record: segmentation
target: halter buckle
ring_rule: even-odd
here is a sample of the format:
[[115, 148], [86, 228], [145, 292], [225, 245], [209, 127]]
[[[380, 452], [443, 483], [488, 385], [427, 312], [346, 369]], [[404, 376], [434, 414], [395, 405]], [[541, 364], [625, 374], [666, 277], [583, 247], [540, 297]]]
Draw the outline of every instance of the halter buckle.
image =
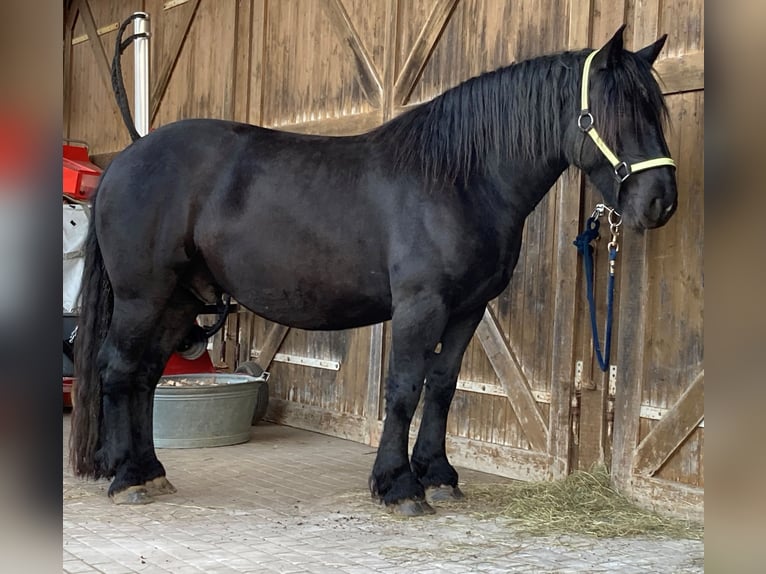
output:
[[[588, 109], [582, 109], [577, 119], [577, 126], [581, 131], [586, 132], [590, 130], [594, 125], [594, 119], [592, 115]], [[585, 119], [586, 123], [583, 123]]]
[[614, 173], [617, 180], [621, 183], [625, 181], [632, 173], [629, 165], [624, 161], [622, 161], [614, 167]]

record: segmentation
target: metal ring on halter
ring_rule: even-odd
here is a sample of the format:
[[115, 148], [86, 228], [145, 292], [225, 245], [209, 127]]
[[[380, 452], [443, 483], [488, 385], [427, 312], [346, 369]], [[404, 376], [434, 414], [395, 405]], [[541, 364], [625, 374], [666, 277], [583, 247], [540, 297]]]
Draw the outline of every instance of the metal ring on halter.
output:
[[[591, 129], [594, 125], [594, 119], [592, 114], [586, 109], [581, 110], [577, 120], [578, 127], [581, 131], [586, 132]], [[588, 121], [587, 125], [583, 126], [583, 119], [587, 119]]]

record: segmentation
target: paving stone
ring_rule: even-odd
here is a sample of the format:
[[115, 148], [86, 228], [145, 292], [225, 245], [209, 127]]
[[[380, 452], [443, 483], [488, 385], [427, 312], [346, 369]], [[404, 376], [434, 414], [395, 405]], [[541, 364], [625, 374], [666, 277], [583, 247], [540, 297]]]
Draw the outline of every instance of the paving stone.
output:
[[[613, 572], [642, 574], [660, 572], [702, 574], [704, 547], [701, 541], [630, 539], [601, 540], [569, 536], [534, 538], [518, 535], [507, 520], [482, 520], [456, 507], [438, 506], [436, 516], [407, 520], [394, 517], [370, 500], [366, 482], [375, 456], [371, 447], [292, 428], [261, 423], [253, 429], [253, 440], [242, 445], [204, 449], [161, 449], [158, 454], [178, 492], [160, 497], [156, 503], [139, 507], [114, 506], [105, 495], [108, 481], [81, 481], [73, 478], [64, 457], [64, 510], [63, 571], [70, 574], [138, 572], [152, 574], [183, 574], [244, 572], [289, 574], [466, 573], [584, 573]], [[461, 469], [461, 481], [488, 484], [507, 481], [498, 477]], [[64, 446], [68, 444], [69, 416], [64, 417]]]

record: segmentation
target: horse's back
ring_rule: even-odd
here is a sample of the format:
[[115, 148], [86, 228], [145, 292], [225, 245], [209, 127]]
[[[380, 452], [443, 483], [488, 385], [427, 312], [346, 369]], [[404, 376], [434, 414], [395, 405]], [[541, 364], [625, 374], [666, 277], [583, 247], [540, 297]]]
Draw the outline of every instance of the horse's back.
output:
[[104, 177], [99, 193], [97, 226], [106, 255], [131, 253], [131, 262], [115, 255], [107, 263], [118, 283], [137, 275], [148, 281], [146, 268], [180, 270], [186, 281], [209, 297], [215, 288], [231, 293], [240, 303], [269, 318], [308, 328], [341, 328], [385, 320], [390, 314], [390, 292], [387, 258], [387, 231], [381, 222], [393, 199], [370, 187], [387, 183], [371, 175], [377, 170], [366, 147], [359, 140], [294, 134], [220, 120], [184, 120], [161, 128], [140, 139], [115, 158]]

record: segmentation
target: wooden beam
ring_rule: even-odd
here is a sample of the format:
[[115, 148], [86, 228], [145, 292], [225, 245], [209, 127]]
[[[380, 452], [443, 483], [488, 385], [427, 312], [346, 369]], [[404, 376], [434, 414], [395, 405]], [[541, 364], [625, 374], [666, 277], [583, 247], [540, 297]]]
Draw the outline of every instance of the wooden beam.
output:
[[643, 508], [647, 508], [662, 515], [666, 515], [685, 520], [700, 522], [704, 521], [704, 489], [699, 487], [676, 482], [653, 478], [634, 476], [626, 492], [629, 497]]
[[82, 0], [72, 0], [69, 9], [66, 14], [64, 24], [64, 29], [73, 31], [75, 21], [80, 9]]
[[457, 436], [447, 435], [445, 447], [450, 461], [454, 466], [460, 466], [517, 480], [530, 481], [541, 481], [550, 479], [550, 461], [547, 453], [533, 451]]
[[636, 473], [643, 476], [652, 476], [670, 457], [697, 427], [704, 417], [704, 369], [691, 384], [687, 387], [674, 405], [652, 429], [636, 448], [634, 458], [634, 468]]
[[581, 49], [590, 45], [590, 36], [593, 7], [593, 0], [571, 0], [570, 5], [569, 30], [568, 47], [572, 50]]
[[237, 314], [239, 315], [238, 332], [238, 349], [237, 366], [242, 363], [250, 360], [251, 346], [253, 338], [254, 323], [255, 315], [251, 312], [246, 310], [242, 310]]
[[[620, 252], [620, 284], [632, 287], [619, 296], [619, 321], [617, 327], [616, 363], [618, 367], [618, 375], [615, 392], [611, 474], [613, 483], [621, 490], [628, 489], [633, 472], [633, 454], [638, 438], [642, 397], [642, 382], [645, 375], [644, 367], [646, 343], [647, 310], [643, 296], [648, 290], [647, 234], [626, 233], [623, 237]], [[647, 0], [635, 11], [632, 26], [634, 48], [645, 46], [656, 40], [659, 21], [659, 0]]]
[[386, 7], [386, 25], [384, 43], [384, 62], [383, 80], [384, 84], [383, 91], [383, 102], [382, 106], [383, 110], [382, 121], [384, 122], [388, 121], [394, 117], [394, 89], [396, 78], [396, 62], [398, 22], [398, 15], [399, 5], [398, 0], [388, 0]]
[[238, 361], [239, 349], [239, 313], [228, 315], [224, 331], [224, 338], [223, 342], [224, 348], [224, 360], [226, 365], [229, 370], [233, 370]]
[[80, 14], [84, 26], [90, 40], [90, 45], [96, 60], [96, 66], [100, 76], [108, 92], [112, 93], [111, 74], [111, 65], [99, 36], [93, 14], [88, 0], [82, 0], [80, 6]]
[[154, 82], [154, 88], [151, 95], [150, 100], [151, 113], [150, 118], [150, 126], [154, 121], [159, 110], [160, 105], [169, 84], [169, 82], [182, 50], [198, 7], [201, 0], [194, 0], [194, 4], [188, 10], [184, 23], [177, 32], [170, 51], [171, 57], [165, 61], [163, 68]]
[[394, 105], [403, 105], [409, 97], [429, 58], [455, 7], [457, 0], [437, 0], [410, 52], [395, 83], [394, 90]]
[[310, 134], [331, 135], [343, 135], [360, 134], [380, 125], [381, 121], [381, 110], [372, 110], [374, 111], [364, 113], [351, 115], [338, 118], [327, 118], [320, 120], [295, 124], [267, 125], [266, 127], [293, 132]]
[[373, 107], [378, 108], [382, 106], [382, 84], [379, 73], [362, 40], [354, 26], [341, 0], [324, 0], [325, 11], [342, 43], [350, 48], [354, 58], [358, 74], [357, 80], [368, 101]]
[[526, 379], [512, 350], [504, 338], [493, 312], [489, 306], [485, 310], [484, 316], [476, 331], [476, 335], [488, 357], [503, 387], [528, 441], [534, 450], [547, 452], [548, 442], [548, 429]]
[[232, 93], [233, 101], [232, 120], [248, 123], [249, 117], [251, 76], [254, 59], [257, 57], [252, 53], [253, 43], [254, 0], [245, 0], [238, 2], [236, 9], [236, 32], [234, 66]]
[[383, 373], [383, 358], [384, 324], [380, 323], [372, 326], [370, 332], [370, 340], [369, 357], [367, 379], [367, 397], [365, 410], [366, 416], [365, 420], [364, 441], [367, 444], [372, 444], [372, 428], [380, 422], [379, 413], [382, 399]]
[[314, 406], [302, 404], [270, 396], [267, 412], [263, 419], [267, 421], [322, 433], [362, 443], [366, 442], [363, 435], [364, 420], [361, 416], [348, 413], [342, 413]]
[[282, 344], [290, 328], [277, 323], [273, 323], [264, 340], [263, 344], [258, 352], [252, 355], [252, 358], [257, 360], [260, 367], [266, 371], [269, 367]]
[[[576, 333], [577, 300], [574, 295], [577, 291], [579, 267], [577, 258], [571, 251], [571, 238], [579, 233], [583, 180], [581, 171], [569, 169], [555, 186], [556, 200], [556, 249], [554, 285], [555, 293], [552, 333], [550, 429], [548, 451], [551, 455], [550, 476], [554, 479], [564, 478], [570, 471], [572, 454], [571, 406], [574, 389], [574, 361]], [[574, 0], [570, 12], [568, 45], [570, 49], [577, 49], [589, 44], [593, 0]]]
[[619, 300], [619, 319], [616, 334], [617, 348], [612, 347], [618, 369], [615, 392], [611, 476], [616, 485], [621, 489], [627, 488], [633, 473], [633, 454], [638, 438], [642, 397], [642, 383], [644, 376], [644, 361], [647, 317], [644, 296], [648, 288], [648, 262], [646, 256], [646, 234], [626, 233], [621, 239], [620, 260], [621, 285], [630, 285], [630, 289], [621, 292]]
[[704, 90], [704, 51], [685, 54], [675, 57], [658, 60], [653, 67], [661, 79], [660, 85], [665, 95], [693, 91]]
[[64, 82], [63, 91], [63, 137], [69, 137], [70, 133], [71, 102], [72, 80], [72, 40], [74, 23], [79, 9], [79, 0], [75, 0], [71, 5], [69, 11], [66, 15], [64, 24], [63, 61], [63, 78]]
[[[550, 479], [549, 468], [549, 457], [547, 453], [534, 451], [454, 435], [447, 433], [445, 440], [445, 445], [448, 458], [452, 464], [513, 479], [527, 481], [541, 481]], [[379, 421], [373, 428], [371, 446], [378, 446], [383, 428], [383, 422]], [[419, 428], [412, 426], [409, 433], [409, 445], [414, 444]]]

